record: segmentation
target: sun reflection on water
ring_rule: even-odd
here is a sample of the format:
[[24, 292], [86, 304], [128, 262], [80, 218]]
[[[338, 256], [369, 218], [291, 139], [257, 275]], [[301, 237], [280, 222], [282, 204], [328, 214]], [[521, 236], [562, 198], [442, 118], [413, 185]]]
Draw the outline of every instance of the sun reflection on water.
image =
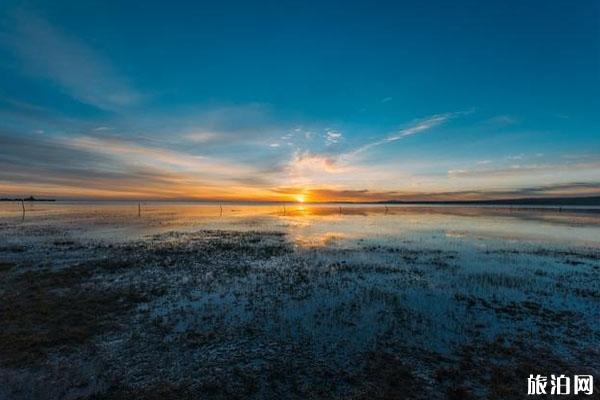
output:
[[600, 246], [600, 212], [558, 212], [552, 209], [520, 210], [486, 207], [451, 207], [320, 204], [243, 204], [142, 202], [138, 213], [138, 204], [133, 202], [66, 202], [26, 204], [25, 217], [22, 221], [22, 210], [19, 204], [7, 202], [0, 205], [0, 223], [45, 224], [68, 229], [75, 227], [88, 236], [101, 235], [114, 239], [128, 240], [167, 231], [230, 230], [282, 231], [298, 246], [327, 246], [333, 243], [341, 244], [358, 238], [367, 239], [389, 238], [430, 241], [435, 240], [456, 240], [471, 241], [486, 237], [500, 238], [504, 240], [550, 240], [560, 242], [580, 242], [585, 245]]

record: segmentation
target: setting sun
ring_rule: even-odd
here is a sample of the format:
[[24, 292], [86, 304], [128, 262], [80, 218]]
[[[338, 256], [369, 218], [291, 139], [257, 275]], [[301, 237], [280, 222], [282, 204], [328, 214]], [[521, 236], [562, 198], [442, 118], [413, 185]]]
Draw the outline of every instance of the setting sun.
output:
[[305, 196], [304, 194], [300, 194], [296, 196], [296, 201], [300, 203], [304, 203], [305, 201]]

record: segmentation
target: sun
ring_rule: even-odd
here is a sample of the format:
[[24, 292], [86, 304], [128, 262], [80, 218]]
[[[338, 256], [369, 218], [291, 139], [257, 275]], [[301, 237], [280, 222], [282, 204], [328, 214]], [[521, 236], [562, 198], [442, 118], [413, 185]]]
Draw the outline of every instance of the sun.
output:
[[305, 195], [303, 194], [297, 194], [295, 198], [297, 202], [302, 203], [306, 202], [305, 201]]

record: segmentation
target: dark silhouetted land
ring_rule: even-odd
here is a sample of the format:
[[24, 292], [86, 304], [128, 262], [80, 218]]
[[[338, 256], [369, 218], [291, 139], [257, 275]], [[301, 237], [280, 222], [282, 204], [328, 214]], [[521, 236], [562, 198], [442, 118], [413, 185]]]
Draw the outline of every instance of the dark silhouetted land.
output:
[[57, 200], [53, 199], [40, 199], [33, 197], [35, 196], [29, 196], [31, 197], [23, 198], [0, 198], [0, 201], [19, 201], [36, 202], [40, 201], [45, 202], [53, 202]]
[[396, 204], [451, 205], [514, 205], [563, 206], [600, 206], [600, 196], [592, 196], [590, 197], [566, 197], [526, 198], [504, 199], [480, 200], [466, 200], [422, 201], [411, 201], [395, 200], [376, 202], [376, 204]]

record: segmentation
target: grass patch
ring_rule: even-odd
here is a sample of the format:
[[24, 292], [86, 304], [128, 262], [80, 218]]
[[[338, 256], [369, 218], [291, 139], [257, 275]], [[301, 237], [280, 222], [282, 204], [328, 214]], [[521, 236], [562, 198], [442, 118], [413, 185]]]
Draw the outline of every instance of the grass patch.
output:
[[0, 306], [0, 324], [3, 328], [0, 332], [0, 359], [7, 365], [15, 366], [31, 363], [45, 356], [48, 350], [62, 346], [74, 346], [82, 344], [93, 336], [107, 331], [114, 327], [115, 318], [130, 309], [138, 303], [145, 301], [145, 297], [132, 290], [98, 291], [78, 291], [74, 290], [63, 293], [36, 287], [28, 289], [21, 293], [11, 293]]
[[531, 281], [525, 277], [515, 276], [499, 273], [483, 272], [481, 273], [476, 273], [465, 275], [464, 280], [465, 283], [485, 287], [500, 287], [514, 289], [528, 287], [526, 286], [531, 285]]
[[0, 273], [5, 273], [11, 270], [15, 265], [14, 263], [4, 262], [0, 262]]
[[[8, 366], [23, 366], [42, 359], [49, 350], [65, 346], [71, 347], [82, 344], [93, 336], [110, 330], [117, 318], [140, 302], [147, 301], [145, 296], [130, 288], [114, 288], [110, 289], [83, 285], [95, 274], [103, 271], [100, 266], [92, 264], [80, 264], [70, 267], [53, 270], [49, 268], [37, 269], [28, 268], [24, 272], [13, 274], [3, 282], [3, 300], [0, 305], [0, 362]], [[2, 263], [0, 267], [0, 273], [13, 268], [12, 264]]]

